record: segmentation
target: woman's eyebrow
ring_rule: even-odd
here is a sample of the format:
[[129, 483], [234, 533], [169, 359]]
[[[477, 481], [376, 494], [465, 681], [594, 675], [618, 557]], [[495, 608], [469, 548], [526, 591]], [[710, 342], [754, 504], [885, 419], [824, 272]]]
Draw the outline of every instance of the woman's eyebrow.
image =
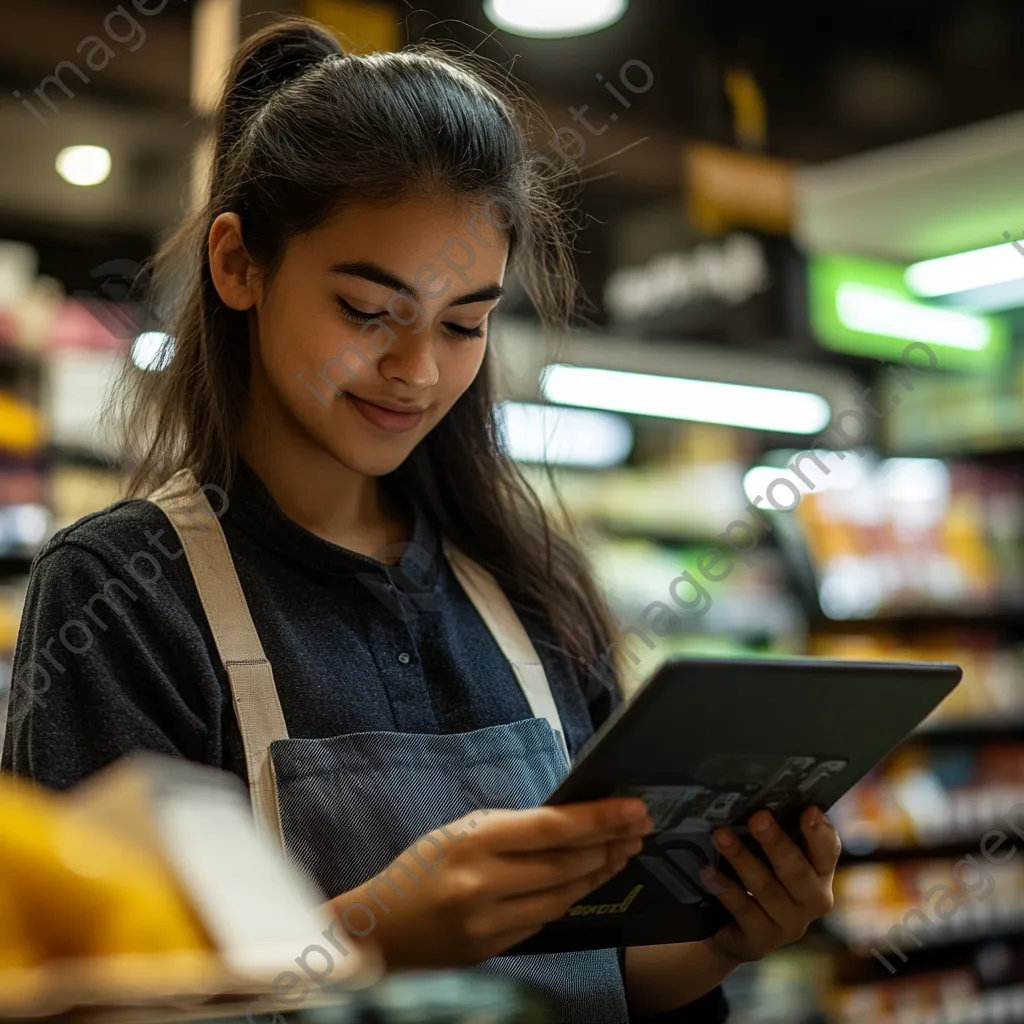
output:
[[[350, 261], [331, 265], [328, 269], [328, 273], [356, 276], [377, 284], [408, 295], [418, 302], [419, 294], [413, 287], [394, 274], [377, 264], [369, 261]], [[467, 304], [499, 298], [505, 294], [505, 290], [501, 285], [494, 283], [453, 299], [446, 305], [451, 306]]]

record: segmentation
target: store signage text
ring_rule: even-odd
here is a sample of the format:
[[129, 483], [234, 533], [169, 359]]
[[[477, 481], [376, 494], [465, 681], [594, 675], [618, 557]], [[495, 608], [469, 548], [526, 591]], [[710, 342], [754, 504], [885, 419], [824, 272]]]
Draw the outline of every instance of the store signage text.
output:
[[621, 269], [613, 273], [607, 281], [604, 294], [605, 305], [612, 317], [619, 321], [637, 320], [701, 302], [713, 301], [735, 306], [766, 290], [772, 284], [768, 261], [762, 244], [753, 236], [745, 233], [735, 233], [720, 242], [702, 243], [691, 251], [658, 255], [641, 266]]

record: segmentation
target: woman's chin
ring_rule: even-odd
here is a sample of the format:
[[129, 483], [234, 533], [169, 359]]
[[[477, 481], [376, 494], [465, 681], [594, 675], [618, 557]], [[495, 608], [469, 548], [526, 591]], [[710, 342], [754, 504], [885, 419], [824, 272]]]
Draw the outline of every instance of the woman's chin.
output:
[[375, 446], [369, 442], [356, 448], [350, 444], [334, 447], [331, 452], [337, 461], [354, 473], [370, 477], [378, 477], [386, 475], [397, 469], [408, 457], [415, 446], [401, 445], [383, 446], [378, 442]]

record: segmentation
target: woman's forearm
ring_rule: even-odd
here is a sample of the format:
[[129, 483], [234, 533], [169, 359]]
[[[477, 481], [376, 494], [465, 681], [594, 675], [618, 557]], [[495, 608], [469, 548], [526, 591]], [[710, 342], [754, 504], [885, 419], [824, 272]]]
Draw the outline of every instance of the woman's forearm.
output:
[[631, 1014], [644, 1016], [664, 1013], [690, 1003], [717, 987], [740, 963], [715, 951], [703, 941], [631, 947], [626, 950], [625, 969], [626, 992]]

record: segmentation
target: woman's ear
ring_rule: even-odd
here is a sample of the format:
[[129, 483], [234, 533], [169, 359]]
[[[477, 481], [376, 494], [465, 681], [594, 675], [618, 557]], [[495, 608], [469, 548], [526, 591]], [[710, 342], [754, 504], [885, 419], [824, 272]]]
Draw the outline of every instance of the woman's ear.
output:
[[257, 269], [246, 250], [242, 238], [240, 217], [235, 213], [221, 213], [215, 219], [211, 227], [208, 239], [208, 253], [212, 280], [220, 298], [231, 309], [242, 311], [252, 308], [257, 302]]

